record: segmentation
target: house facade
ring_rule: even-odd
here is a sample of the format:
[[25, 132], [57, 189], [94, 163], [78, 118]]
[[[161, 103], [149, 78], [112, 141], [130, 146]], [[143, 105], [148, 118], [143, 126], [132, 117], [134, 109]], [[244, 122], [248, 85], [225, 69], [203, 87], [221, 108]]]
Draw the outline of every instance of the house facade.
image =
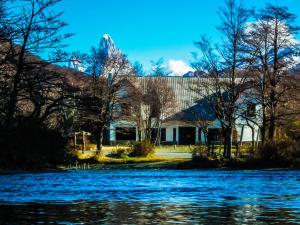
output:
[[[184, 145], [193, 145], [203, 143], [208, 139], [209, 142], [222, 143], [221, 124], [219, 120], [215, 118], [214, 113], [205, 112], [205, 117], [203, 111], [206, 107], [198, 102], [205, 98], [205, 96], [201, 91], [201, 79], [206, 79], [208, 78], [188, 77], [154, 77], [146, 76], [144, 77], [133, 77], [135, 85], [144, 88], [146, 82], [152, 79], [154, 83], [164, 81], [173, 90], [175, 98], [175, 102], [170, 112], [162, 118], [162, 122], [160, 128], [160, 139], [159, 143], [163, 145], [169, 145], [173, 144]], [[109, 143], [113, 145], [120, 143], [128, 143], [140, 140], [139, 139], [139, 133], [137, 125], [133, 120], [127, 119], [119, 119], [110, 122], [107, 138]], [[255, 141], [259, 141], [259, 130], [256, 124], [251, 124], [243, 118], [238, 118], [236, 122], [234, 134], [234, 141], [240, 143], [251, 142], [254, 136]], [[204, 116], [200, 119], [207, 121], [207, 128], [205, 133], [203, 126], [196, 121], [200, 118], [195, 118], [195, 113]], [[258, 106], [252, 105], [253, 114], [251, 119], [255, 120], [256, 113], [258, 112]], [[156, 136], [157, 132], [157, 129], [151, 129], [152, 137]], [[197, 92], [196, 89], [192, 87], [197, 87]]]

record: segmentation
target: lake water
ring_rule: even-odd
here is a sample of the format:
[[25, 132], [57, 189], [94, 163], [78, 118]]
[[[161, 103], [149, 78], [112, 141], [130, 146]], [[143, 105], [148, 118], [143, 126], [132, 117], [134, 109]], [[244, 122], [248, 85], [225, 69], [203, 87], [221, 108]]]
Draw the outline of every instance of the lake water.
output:
[[194, 171], [188, 170], [184, 171], [174, 170], [129, 170], [95, 170], [43, 173], [17, 173], [0, 175], [0, 224], [109, 224], [300, 224], [300, 171], [277, 170], [249, 171], [207, 170]]

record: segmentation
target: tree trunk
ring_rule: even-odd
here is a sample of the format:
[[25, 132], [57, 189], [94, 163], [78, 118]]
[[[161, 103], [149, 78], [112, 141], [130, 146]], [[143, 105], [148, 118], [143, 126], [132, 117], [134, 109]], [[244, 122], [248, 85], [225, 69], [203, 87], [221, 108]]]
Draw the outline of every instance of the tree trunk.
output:
[[238, 158], [240, 153], [239, 150], [239, 146], [240, 146], [238, 141], [236, 141], [235, 144], [236, 148], [235, 157]]
[[10, 97], [8, 105], [7, 115], [5, 123], [6, 127], [8, 127], [11, 125], [16, 109], [17, 105], [17, 101], [19, 89], [19, 84], [21, 81], [21, 75], [24, 68], [24, 58], [27, 44], [31, 31], [33, 19], [34, 16], [32, 15], [29, 22], [26, 33], [25, 33], [22, 46], [20, 50], [20, 53], [18, 57], [17, 69], [13, 80], [13, 88], [11, 94], [10, 92]]
[[261, 130], [261, 144], [264, 145], [265, 145], [266, 139], [266, 129], [267, 123], [266, 110], [265, 101], [263, 98], [262, 111], [262, 126], [260, 130]]
[[149, 140], [150, 142], [151, 138], [151, 130], [152, 126], [150, 125], [152, 125], [152, 121], [150, 120], [152, 120], [150, 116], [147, 120], [146, 124], [145, 133], [145, 140]]
[[266, 123], [263, 122], [261, 128], [260, 127], [261, 137], [261, 142], [262, 146], [265, 145], [266, 139]]
[[252, 155], [255, 151], [255, 134], [254, 127], [251, 126], [250, 129], [251, 127], [252, 137], [252, 142], [251, 149]]
[[98, 130], [96, 134], [96, 144], [97, 146], [96, 153], [99, 154], [101, 153], [103, 144], [103, 136], [104, 126], [101, 126]]
[[271, 93], [271, 104], [270, 117], [269, 126], [268, 133], [269, 131], [268, 137], [270, 142], [273, 142], [274, 141], [275, 127], [275, 102], [274, 104], [275, 100], [275, 94], [273, 90]]
[[223, 133], [222, 131], [224, 140], [223, 143], [223, 149], [224, 147], [223, 154], [223, 158], [226, 158], [227, 154], [227, 150], [228, 146], [227, 141], [227, 133], [226, 129], [223, 129]]
[[156, 131], [155, 145], [160, 146], [161, 144], [161, 123], [162, 122], [158, 121], [156, 123], [157, 133]]
[[273, 142], [274, 141], [275, 127], [275, 119], [274, 115], [271, 115], [270, 118], [269, 133], [269, 138], [270, 142]]
[[138, 130], [138, 141], [140, 142], [142, 139], [142, 132], [139, 128]]
[[227, 141], [227, 146], [226, 157], [227, 159], [231, 159], [232, 145], [232, 135], [233, 131], [232, 127], [229, 127], [227, 133], [227, 138], [225, 139], [227, 139], [226, 143]]

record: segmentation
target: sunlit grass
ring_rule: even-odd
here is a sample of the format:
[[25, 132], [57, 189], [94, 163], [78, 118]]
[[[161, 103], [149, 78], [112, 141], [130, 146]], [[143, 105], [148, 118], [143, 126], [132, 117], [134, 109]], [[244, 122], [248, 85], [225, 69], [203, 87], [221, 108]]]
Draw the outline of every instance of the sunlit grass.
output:
[[[102, 163], [131, 163], [152, 162], [176, 160], [183, 160], [178, 158], [157, 156], [156, 157], [155, 153], [147, 157], [130, 157], [126, 154], [119, 158], [109, 156], [110, 153], [117, 151], [122, 149], [130, 151], [132, 146], [119, 145], [113, 146], [103, 146], [101, 153], [102, 154], [96, 155], [96, 145], [92, 146], [93, 145], [89, 144], [89, 148], [94, 150], [80, 151], [82, 150], [77, 151], [77, 158], [80, 160], [86, 160], [93, 159], [97, 162]], [[179, 153], [191, 153], [196, 146], [194, 145], [167, 145], [165, 146], [155, 146], [155, 152], [159, 151], [161, 152], [170, 153], [174, 152]], [[214, 145], [213, 150], [216, 155], [222, 156], [223, 150], [223, 145]], [[239, 147], [239, 152], [242, 153], [248, 152], [249, 145], [244, 145]], [[237, 147], [233, 146], [232, 151], [233, 155], [236, 151], [236, 148]]]
[[195, 146], [193, 145], [163, 145], [161, 146], [155, 146], [155, 151], [162, 151], [173, 152], [177, 152], [190, 153]]
[[[109, 148], [104, 147], [102, 153], [98, 154], [87, 152], [82, 153], [82, 151], [77, 151], [77, 156], [78, 160], [90, 160], [94, 162], [94, 163], [105, 164], [118, 164], [139, 163], [145, 163], [166, 162], [180, 162], [188, 160], [186, 159], [171, 157], [166, 157], [158, 156], [154, 154], [152, 154], [146, 157], [130, 157], [127, 155], [124, 156], [119, 158], [111, 157], [104, 152], [110, 152], [120, 148], [121, 147], [117, 148], [109, 146]], [[123, 146], [124, 150], [127, 147]]]

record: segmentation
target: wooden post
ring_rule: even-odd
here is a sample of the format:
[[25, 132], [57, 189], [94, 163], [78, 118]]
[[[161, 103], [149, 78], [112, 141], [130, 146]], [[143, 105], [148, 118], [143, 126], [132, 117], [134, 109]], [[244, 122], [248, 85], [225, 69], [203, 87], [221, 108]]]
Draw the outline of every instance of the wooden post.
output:
[[76, 152], [76, 131], [74, 134], [74, 149]]
[[83, 142], [83, 148], [82, 152], [83, 154], [86, 148], [85, 137], [85, 133], [83, 130], [82, 134]]

